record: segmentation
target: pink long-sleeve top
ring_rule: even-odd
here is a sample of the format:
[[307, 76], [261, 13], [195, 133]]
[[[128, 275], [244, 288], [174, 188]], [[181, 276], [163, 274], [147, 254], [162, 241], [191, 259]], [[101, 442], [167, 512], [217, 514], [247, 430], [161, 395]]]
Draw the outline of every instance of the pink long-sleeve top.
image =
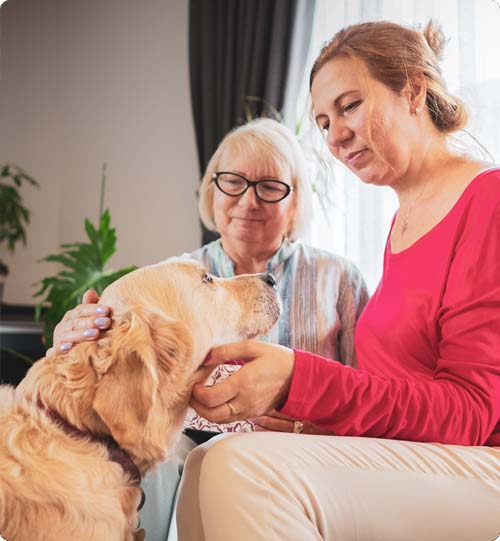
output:
[[406, 250], [392, 254], [389, 240], [385, 249], [383, 278], [358, 321], [355, 340], [359, 369], [354, 369], [316, 355], [296, 350], [294, 372], [288, 399], [280, 412], [293, 418], [309, 420], [340, 435], [377, 437], [452, 444], [500, 446], [500, 169], [491, 169], [480, 174], [470, 183], [452, 209], [438, 224]]

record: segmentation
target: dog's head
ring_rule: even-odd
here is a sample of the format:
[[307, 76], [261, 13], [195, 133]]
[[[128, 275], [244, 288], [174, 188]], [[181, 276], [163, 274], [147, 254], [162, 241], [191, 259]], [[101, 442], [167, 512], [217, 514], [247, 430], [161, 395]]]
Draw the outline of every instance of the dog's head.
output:
[[243, 275], [227, 280], [209, 275], [203, 266], [194, 261], [177, 258], [134, 271], [115, 282], [104, 291], [100, 303], [111, 306], [113, 313], [113, 328], [98, 342], [92, 360], [98, 379], [93, 407], [118, 443], [146, 463], [158, 460], [169, 445], [169, 436], [182, 421], [188, 404], [194, 374], [211, 348], [219, 344], [253, 337], [268, 332], [279, 316], [280, 308], [278, 295], [265, 275]]

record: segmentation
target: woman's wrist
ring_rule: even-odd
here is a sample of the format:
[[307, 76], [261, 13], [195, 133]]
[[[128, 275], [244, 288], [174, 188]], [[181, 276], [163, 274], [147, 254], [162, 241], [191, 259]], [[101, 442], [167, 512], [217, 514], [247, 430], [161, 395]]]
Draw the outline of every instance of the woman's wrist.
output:
[[276, 406], [275, 408], [278, 412], [286, 403], [290, 390], [293, 378], [295, 363], [295, 353], [293, 349], [283, 347], [283, 354], [280, 358], [279, 362], [283, 365], [280, 370], [283, 374], [283, 382], [276, 398]]

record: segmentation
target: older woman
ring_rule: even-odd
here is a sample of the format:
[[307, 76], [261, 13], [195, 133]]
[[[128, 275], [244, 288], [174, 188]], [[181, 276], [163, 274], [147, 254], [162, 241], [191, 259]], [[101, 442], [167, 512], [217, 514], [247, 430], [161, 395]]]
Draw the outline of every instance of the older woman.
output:
[[[246, 273], [270, 272], [276, 277], [280, 294], [284, 302], [284, 311], [278, 323], [263, 340], [309, 351], [336, 359], [345, 365], [356, 366], [353, 342], [355, 324], [368, 298], [364, 281], [356, 268], [343, 258], [310, 247], [297, 240], [310, 219], [312, 190], [307, 178], [304, 156], [294, 134], [282, 124], [270, 119], [257, 119], [234, 130], [225, 137], [209, 162], [200, 187], [199, 214], [207, 228], [220, 232], [220, 239], [186, 256], [199, 260], [215, 275], [225, 277]], [[186, 434], [181, 440], [175, 456], [145, 481], [146, 502], [141, 518], [149, 540], [164, 541], [170, 520], [170, 512], [185, 455], [197, 444], [220, 432], [267, 430], [286, 432], [324, 434], [328, 431], [298, 417], [286, 418], [273, 414], [259, 418], [258, 425], [246, 419], [225, 423], [213, 423], [191, 411], [186, 420]], [[99, 301], [95, 292], [87, 292], [84, 303], [67, 313], [54, 332], [54, 347], [61, 351], [67, 351], [73, 343], [97, 338], [110, 324], [109, 308], [94, 303]], [[210, 383], [222, 380], [241, 367], [237, 364], [223, 364], [210, 376]]]
[[359, 371], [310, 353], [252, 341], [223, 346], [212, 351], [208, 366], [233, 358], [248, 361], [240, 371], [213, 388], [196, 385], [192, 404], [199, 414], [214, 422], [258, 417], [276, 409], [291, 418], [305, 419], [337, 435], [296, 438], [288, 434], [255, 434], [218, 438], [194, 450], [186, 462], [177, 511], [181, 541], [333, 540], [492, 540], [498, 538], [500, 525], [500, 169], [452, 151], [447, 136], [464, 126], [467, 117], [463, 104], [445, 89], [438, 61], [445, 38], [431, 22], [422, 33], [392, 23], [376, 22], [352, 26], [339, 32], [322, 51], [311, 72], [311, 93], [314, 115], [332, 154], [366, 183], [393, 187], [400, 203], [386, 246], [382, 281], [359, 320], [355, 336]]

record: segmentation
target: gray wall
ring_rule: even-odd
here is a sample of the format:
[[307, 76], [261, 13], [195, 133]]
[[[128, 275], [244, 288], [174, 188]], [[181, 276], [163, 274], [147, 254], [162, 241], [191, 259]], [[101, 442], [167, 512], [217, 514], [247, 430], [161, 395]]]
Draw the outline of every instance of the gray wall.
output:
[[17, 162], [41, 183], [40, 189], [24, 188], [23, 197], [32, 214], [27, 247], [19, 245], [13, 256], [1, 253], [11, 270], [6, 286], [5, 302], [33, 304], [34, 282], [54, 271], [57, 267], [36, 261], [57, 250], [60, 243], [84, 240], [83, 223], [86, 216], [95, 222], [98, 216], [101, 165], [105, 160], [109, 166], [105, 205], [111, 209], [112, 225], [117, 228], [118, 248], [110, 263], [113, 269], [132, 264], [144, 265], [196, 248], [200, 241], [195, 194], [198, 184], [198, 170], [190, 101], [188, 63], [188, 0], [7, 0], [0, 9], [1, 78], [0, 83], [0, 162]]

